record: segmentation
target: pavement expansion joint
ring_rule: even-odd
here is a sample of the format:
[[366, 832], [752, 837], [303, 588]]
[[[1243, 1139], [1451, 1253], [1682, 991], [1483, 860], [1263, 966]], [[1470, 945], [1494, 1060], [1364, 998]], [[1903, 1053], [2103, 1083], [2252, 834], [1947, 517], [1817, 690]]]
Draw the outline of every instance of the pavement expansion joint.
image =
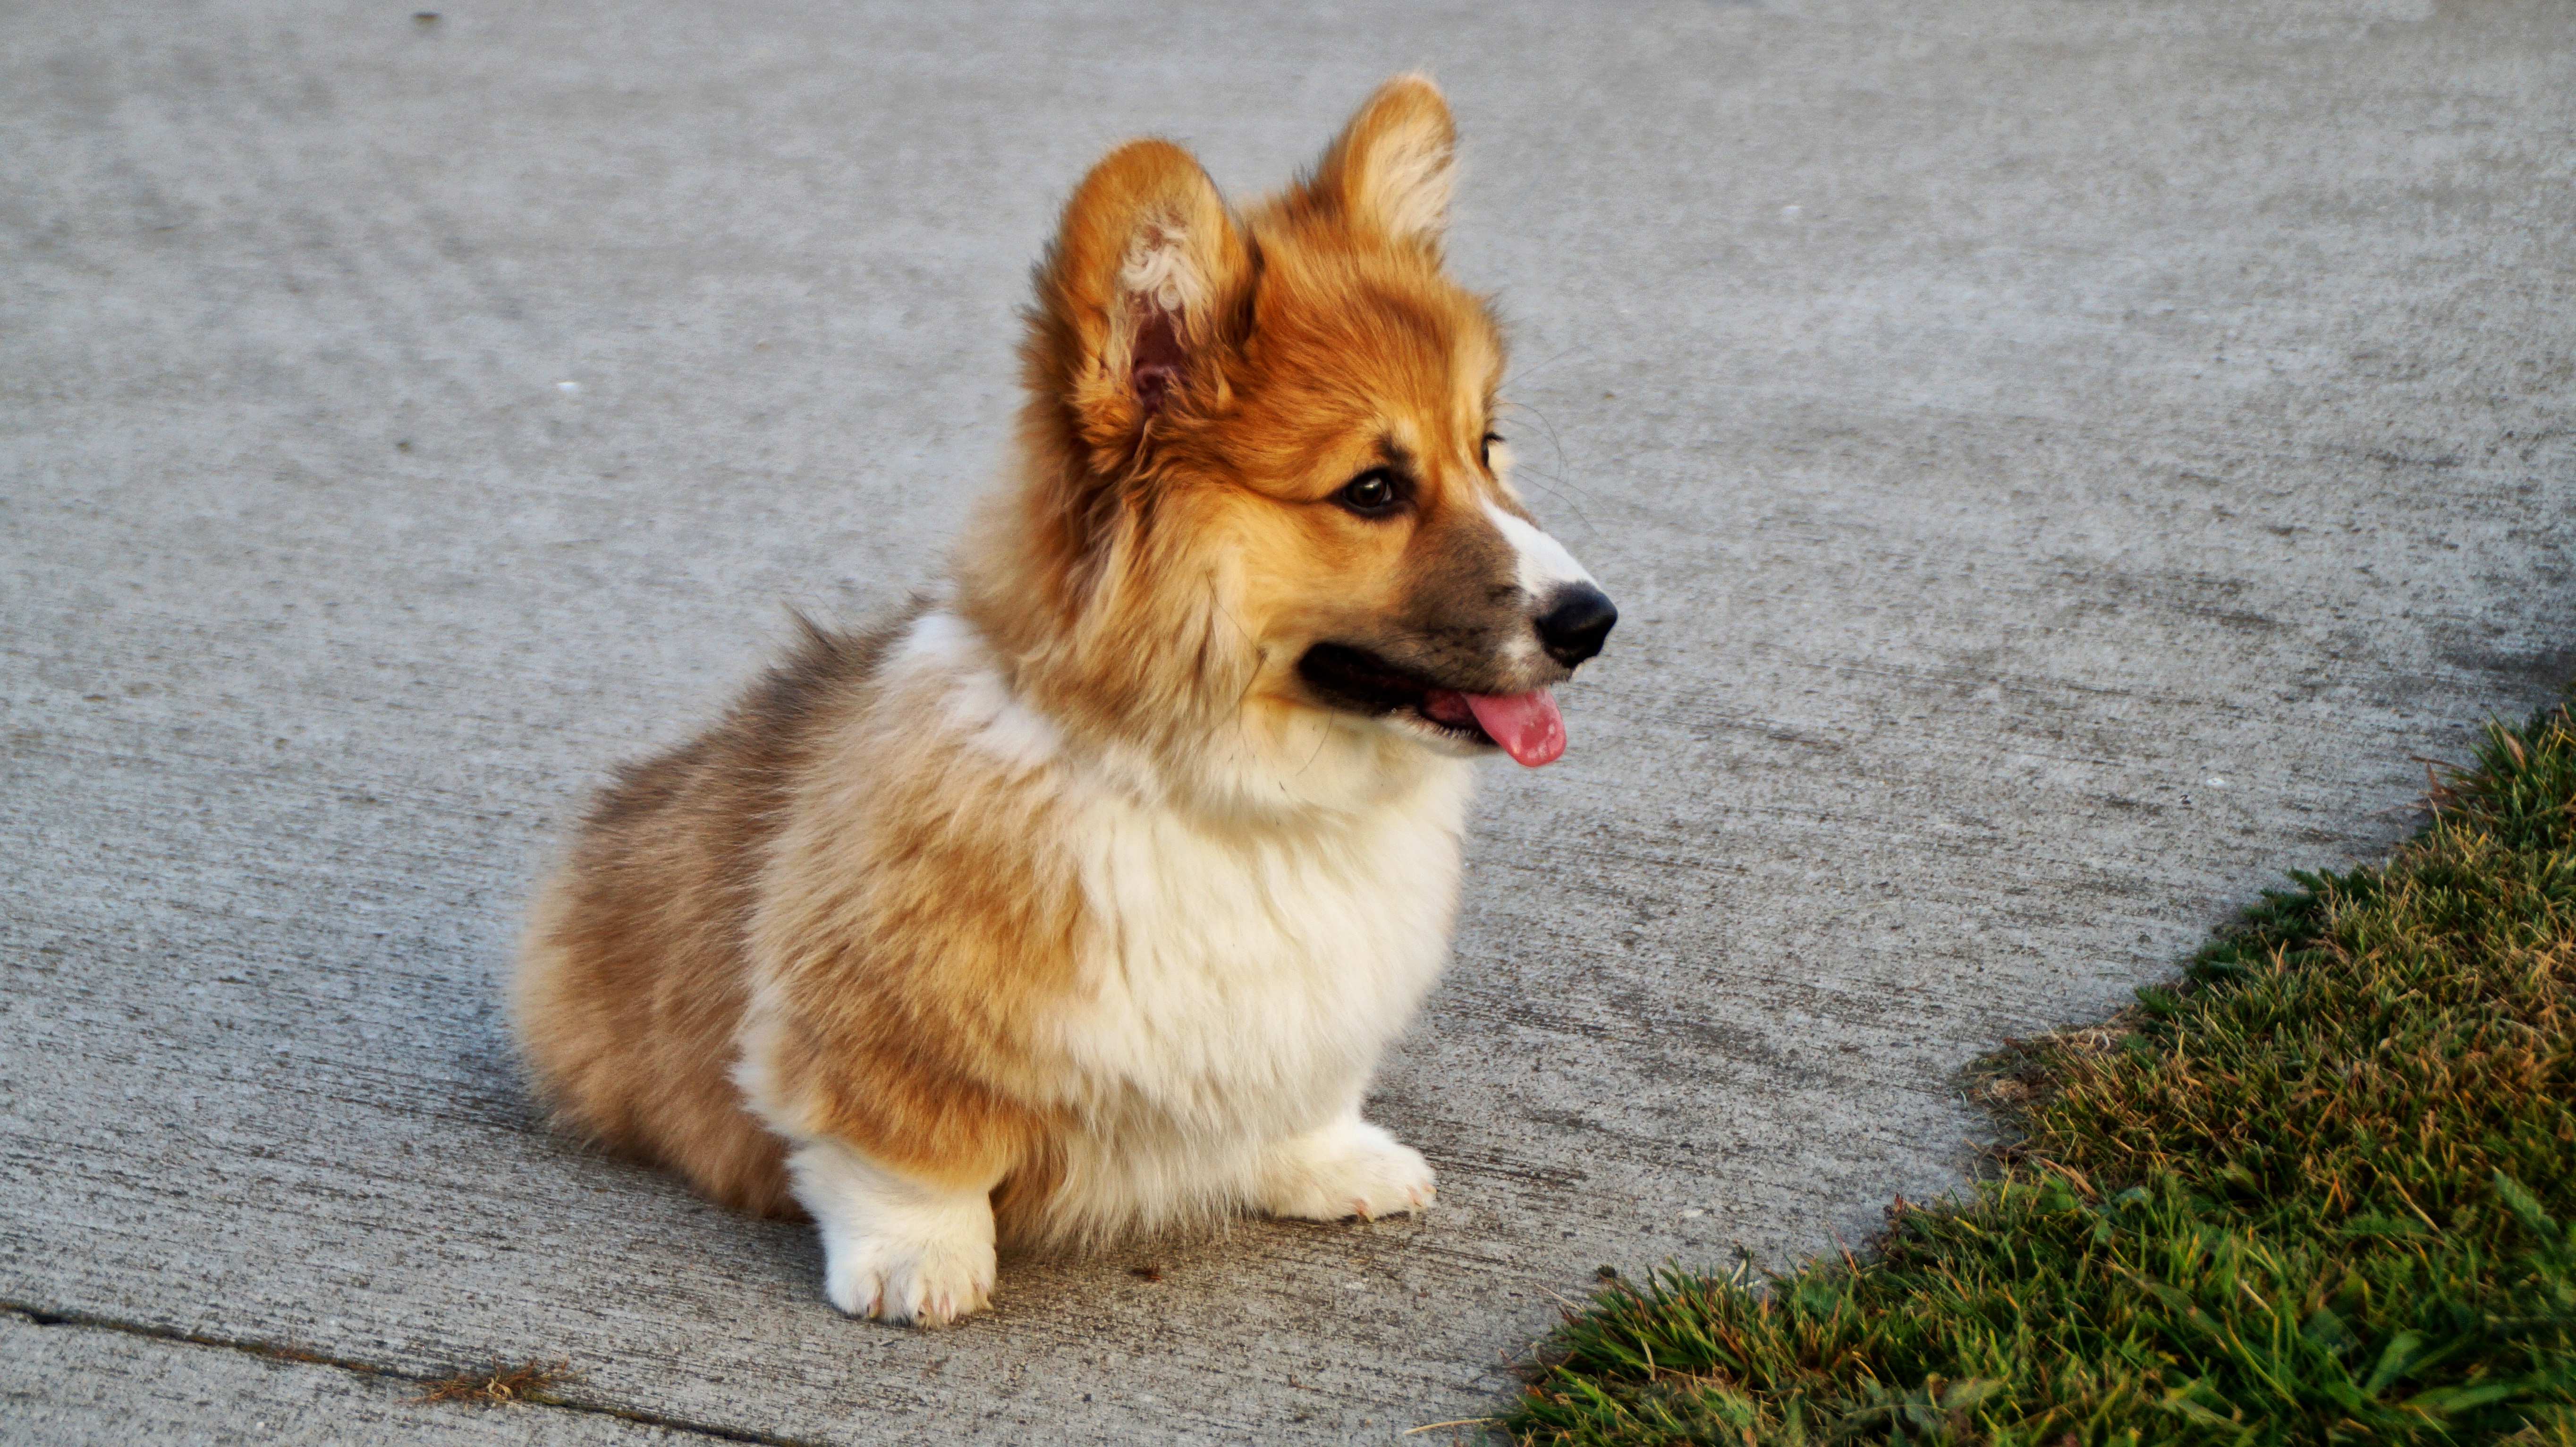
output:
[[[0, 1300], [0, 1313], [12, 1314], [34, 1325], [105, 1331], [303, 1365], [328, 1367], [356, 1375], [428, 1386], [444, 1379], [268, 1341], [226, 1337], [122, 1320], [81, 1312], [60, 1311], [21, 1302]], [[764, 1447], [816, 1447], [807, 1440], [677, 1418], [640, 1409], [601, 1402], [555, 1398], [515, 1403], [518, 1408], [604, 1416], [717, 1441], [760, 1444]], [[433, 1404], [423, 1403], [423, 1410], [435, 1410]]]

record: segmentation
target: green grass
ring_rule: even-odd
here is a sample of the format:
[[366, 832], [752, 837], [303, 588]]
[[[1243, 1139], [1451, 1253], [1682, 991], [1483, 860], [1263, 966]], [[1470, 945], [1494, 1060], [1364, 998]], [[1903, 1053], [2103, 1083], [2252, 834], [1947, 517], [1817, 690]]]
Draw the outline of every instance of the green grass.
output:
[[2033, 1444], [2531, 1442], [2576, 1447], [2576, 727], [2561, 707], [2518, 729], [2490, 728], [2474, 768], [2436, 789], [2434, 822], [2383, 865], [2341, 876], [2301, 875], [2199, 953], [2176, 988], [2146, 990], [2112, 1027], [2024, 1042], [1987, 1064], [1978, 1089], [2006, 1108], [2019, 1140], [1969, 1199], [1895, 1210], [1875, 1252], [1759, 1279], [1669, 1273], [1604, 1291], [1546, 1344], [1544, 1369], [1496, 1429], [1523, 1446], [1872, 1442]]

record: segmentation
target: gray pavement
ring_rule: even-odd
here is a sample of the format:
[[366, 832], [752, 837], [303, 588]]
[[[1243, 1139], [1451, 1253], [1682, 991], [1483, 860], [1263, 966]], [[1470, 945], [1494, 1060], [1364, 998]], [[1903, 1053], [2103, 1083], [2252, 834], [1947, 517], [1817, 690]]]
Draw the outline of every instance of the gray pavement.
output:
[[[2560, 3], [1643, 3], [1613, 8], [443, 4], [97, 4], [0, 8], [0, 1303], [0, 1439], [85, 1440], [622, 1440], [646, 1430], [598, 1413], [416, 1407], [387, 1378], [122, 1331], [278, 1344], [414, 1377], [499, 1357], [571, 1358], [585, 1403], [733, 1433], [827, 1442], [1366, 1442], [1492, 1409], [1515, 1357], [1602, 1265], [1789, 1259], [1868, 1232], [1884, 1199], [1956, 1188], [1978, 1127], [1948, 1078], [2002, 1037], [2105, 1012], [2283, 870], [2370, 857], [2408, 829], [2424, 766], [2576, 673], [2576, 8]], [[1488, 771], [1454, 969], [1385, 1075], [1375, 1109], [1443, 1172], [1437, 1212], [1363, 1227], [1244, 1224], [1221, 1240], [1010, 1268], [992, 1315], [927, 1336], [837, 1318], [803, 1230], [736, 1219], [543, 1133], [512, 1075], [494, 995], [527, 883], [603, 769], [704, 721], [785, 633], [783, 605], [864, 621], [924, 581], [1001, 450], [1023, 273], [1082, 167], [1131, 133], [1174, 134], [1239, 192], [1279, 183], [1387, 72], [1419, 64], [1442, 78], [1466, 132], [1453, 261], [1517, 321], [1514, 433], [1535, 505], [1617, 594], [1628, 619], [1596, 672], [1566, 692], [1573, 750], [1545, 772]]]

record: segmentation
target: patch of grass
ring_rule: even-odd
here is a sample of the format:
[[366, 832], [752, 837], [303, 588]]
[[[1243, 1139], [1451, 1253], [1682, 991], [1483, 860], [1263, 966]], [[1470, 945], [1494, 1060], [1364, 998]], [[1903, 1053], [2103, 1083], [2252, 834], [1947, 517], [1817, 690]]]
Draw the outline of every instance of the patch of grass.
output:
[[1661, 1273], [1639, 1287], [1614, 1283], [1552, 1335], [1537, 1376], [1498, 1429], [1525, 1447], [1868, 1442], [2025, 1444], [2522, 1443], [2576, 1447], [2576, 725], [2563, 705], [2516, 729], [2490, 727], [2474, 768], [2437, 784], [2432, 823], [2384, 865], [2343, 875], [2300, 875], [2196, 955], [2178, 986], [2139, 990], [2138, 1006], [2104, 1027], [2019, 1043], [1980, 1071], [1974, 1087], [2019, 1127], [1998, 1174], [1961, 1201], [1895, 1208], [1876, 1252], [1762, 1278]]
[[496, 1361], [485, 1369], [463, 1369], [448, 1377], [426, 1383], [416, 1400], [423, 1402], [462, 1402], [483, 1405], [558, 1405], [562, 1402], [553, 1389], [576, 1378], [567, 1361], [548, 1363], [532, 1361], [513, 1366]]

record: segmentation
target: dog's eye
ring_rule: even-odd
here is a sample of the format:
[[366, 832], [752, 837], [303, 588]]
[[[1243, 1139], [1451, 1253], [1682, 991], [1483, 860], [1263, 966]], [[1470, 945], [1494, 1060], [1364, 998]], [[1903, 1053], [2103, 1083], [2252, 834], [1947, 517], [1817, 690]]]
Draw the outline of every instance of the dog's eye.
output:
[[1494, 444], [1506, 440], [1498, 434], [1489, 432], [1480, 439], [1480, 463], [1489, 473], [1492, 469], [1491, 458], [1491, 449]]
[[1350, 480], [1340, 492], [1337, 500], [1346, 508], [1365, 517], [1385, 514], [1401, 501], [1402, 495], [1398, 480], [1388, 468], [1374, 468]]

